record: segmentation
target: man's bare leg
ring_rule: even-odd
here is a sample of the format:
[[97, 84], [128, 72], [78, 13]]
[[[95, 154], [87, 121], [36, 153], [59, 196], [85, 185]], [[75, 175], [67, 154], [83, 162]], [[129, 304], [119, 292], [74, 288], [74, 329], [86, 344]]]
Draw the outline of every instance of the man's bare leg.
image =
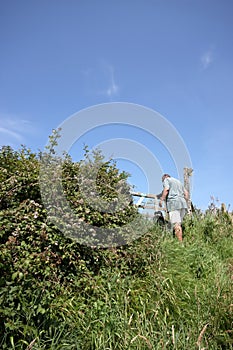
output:
[[182, 242], [182, 228], [180, 223], [176, 223], [174, 226], [174, 228], [175, 234], [179, 241]]

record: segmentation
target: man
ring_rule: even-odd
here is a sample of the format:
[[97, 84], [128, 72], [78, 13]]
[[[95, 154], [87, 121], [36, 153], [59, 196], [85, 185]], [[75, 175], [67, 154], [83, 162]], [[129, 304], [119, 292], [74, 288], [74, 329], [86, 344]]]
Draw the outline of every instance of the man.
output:
[[166, 204], [169, 215], [169, 219], [172, 226], [175, 232], [175, 235], [181, 243], [183, 239], [182, 235], [182, 228], [181, 224], [186, 213], [188, 208], [187, 203], [189, 195], [187, 191], [184, 188], [182, 184], [179, 180], [172, 177], [168, 174], [164, 174], [162, 177], [163, 187], [163, 191], [160, 198], [159, 206], [162, 207], [162, 202], [166, 200]]

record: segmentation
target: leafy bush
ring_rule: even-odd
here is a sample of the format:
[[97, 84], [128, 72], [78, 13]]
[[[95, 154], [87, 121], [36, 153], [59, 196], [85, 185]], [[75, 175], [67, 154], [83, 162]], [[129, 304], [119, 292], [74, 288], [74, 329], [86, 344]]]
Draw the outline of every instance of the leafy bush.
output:
[[[232, 303], [233, 287], [233, 236], [232, 213], [220, 211], [194, 214], [187, 217], [184, 223], [184, 245], [180, 244], [168, 230], [156, 225], [150, 230], [140, 218], [138, 225], [144, 225], [145, 234], [133, 237], [130, 230], [128, 244], [100, 248], [84, 245], [58, 229], [58, 223], [50, 220], [50, 213], [41, 196], [39, 178], [42, 153], [35, 154], [25, 148], [15, 152], [9, 147], [3, 147], [0, 153], [0, 336], [0, 349], [47, 349], [114, 350], [137, 349], [199, 349], [224, 350], [233, 349], [233, 310]], [[84, 161], [75, 163], [66, 155], [61, 162], [54, 155], [51, 147], [45, 161], [53, 162], [59, 167], [62, 180], [62, 190], [75, 216], [91, 224], [94, 228], [103, 227], [108, 228], [123, 227], [138, 215], [132, 203], [127, 182], [127, 174], [119, 172], [114, 163], [104, 161], [99, 151], [92, 154], [86, 150]], [[101, 212], [98, 202], [89, 203], [86, 194], [96, 190], [105, 205], [115, 205], [112, 211], [103, 207]], [[44, 195], [51, 199], [56, 188], [52, 186], [56, 175], [46, 177], [47, 191]], [[83, 176], [87, 171], [93, 175], [97, 168], [95, 187], [90, 182], [92, 177]], [[80, 177], [84, 180], [80, 191]]]

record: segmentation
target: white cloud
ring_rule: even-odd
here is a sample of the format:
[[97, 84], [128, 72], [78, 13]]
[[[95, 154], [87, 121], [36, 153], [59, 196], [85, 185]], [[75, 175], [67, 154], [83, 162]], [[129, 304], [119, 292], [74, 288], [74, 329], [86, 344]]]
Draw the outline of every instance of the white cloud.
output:
[[209, 66], [213, 61], [213, 54], [212, 50], [209, 50], [205, 52], [201, 57], [201, 64], [203, 69], [207, 69]]
[[0, 146], [7, 145], [11, 145], [12, 147], [16, 147], [24, 143], [25, 139], [28, 134], [32, 133], [33, 129], [31, 124], [30, 121], [26, 120], [26, 119], [15, 116], [3, 114], [0, 114]]
[[110, 79], [110, 83], [106, 91], [107, 96], [111, 98], [118, 93], [119, 89], [119, 88], [115, 81], [114, 75], [114, 71], [112, 66], [109, 67]]
[[6, 128], [2, 127], [0, 127], [0, 133], [3, 134], [8, 137], [8, 136], [12, 138], [13, 136], [13, 138], [19, 140], [17, 141], [22, 141], [23, 138], [22, 137], [19, 133], [16, 132]]
[[116, 82], [114, 71], [114, 67], [110, 64], [105, 62], [106, 61], [102, 61], [96, 69], [90, 67], [82, 71], [83, 76], [84, 78], [84, 82], [86, 86], [89, 95], [90, 94], [101, 95], [107, 98], [112, 99], [118, 94], [119, 90], [119, 86]]

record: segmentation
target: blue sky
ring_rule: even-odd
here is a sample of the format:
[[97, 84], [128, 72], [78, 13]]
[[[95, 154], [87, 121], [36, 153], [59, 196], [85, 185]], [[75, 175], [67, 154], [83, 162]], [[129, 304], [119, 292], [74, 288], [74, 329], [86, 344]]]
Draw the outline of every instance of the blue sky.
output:
[[[122, 0], [115, 1], [63, 0], [18, 1], [0, 1], [0, 145], [10, 145], [16, 149], [23, 144], [35, 151], [43, 149], [52, 130], [73, 114], [91, 106], [112, 102], [126, 102], [141, 105], [156, 111], [172, 124], [183, 140], [189, 152], [194, 170], [192, 196], [193, 204], [200, 208], [207, 209], [212, 195], [219, 203], [224, 202], [233, 210], [233, 200], [232, 185], [228, 185], [233, 176], [232, 154], [233, 144], [233, 39], [233, 2], [229, 0]], [[150, 137], [126, 127], [99, 128], [84, 136], [76, 147], [77, 155], [83, 142], [92, 147], [108, 138], [122, 137], [134, 140], [146, 146], [158, 159], [162, 170], [176, 176], [170, 155], [154, 140], [150, 141]], [[131, 181], [138, 191], [146, 191], [145, 179], [141, 177], [139, 169], [123, 161], [118, 165], [132, 172]], [[158, 183], [155, 191], [162, 186]]]

